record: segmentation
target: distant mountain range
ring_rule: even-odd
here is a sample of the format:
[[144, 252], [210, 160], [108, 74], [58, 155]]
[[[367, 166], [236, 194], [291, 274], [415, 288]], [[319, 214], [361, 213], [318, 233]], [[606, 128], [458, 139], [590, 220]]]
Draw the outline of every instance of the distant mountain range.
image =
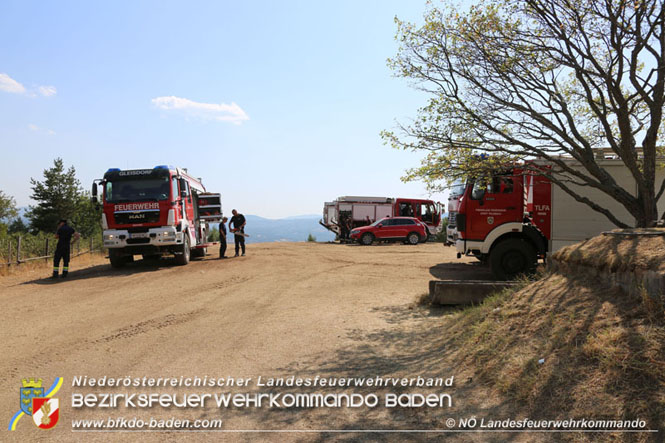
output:
[[[250, 237], [246, 238], [247, 243], [273, 242], [286, 241], [306, 241], [310, 234], [314, 236], [317, 241], [334, 241], [335, 235], [318, 224], [321, 217], [317, 215], [308, 215], [296, 216], [280, 219], [269, 219], [254, 215], [245, 215], [247, 222], [245, 231]], [[229, 236], [229, 241], [232, 241], [233, 236]]]
[[[335, 235], [321, 226], [318, 222], [322, 216], [311, 214], [305, 215], [292, 216], [280, 219], [270, 219], [254, 215], [246, 215], [247, 223], [245, 231], [250, 237], [246, 238], [246, 243], [274, 242], [283, 241], [306, 241], [310, 233], [320, 242], [334, 241]], [[29, 209], [26, 207], [19, 207], [19, 216], [23, 219], [25, 223], [29, 222], [25, 216], [25, 212]], [[232, 236], [230, 236], [228, 241], [232, 242]]]

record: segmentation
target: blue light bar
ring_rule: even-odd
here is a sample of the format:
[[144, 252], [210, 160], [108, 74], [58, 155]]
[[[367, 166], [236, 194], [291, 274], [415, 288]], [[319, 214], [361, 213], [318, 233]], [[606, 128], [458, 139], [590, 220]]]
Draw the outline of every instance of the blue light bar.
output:
[[159, 165], [157, 166], [156, 166], [152, 169], [174, 169], [173, 166], [169, 165]]
[[122, 170], [119, 168], [110, 168], [106, 171], [109, 172], [117, 172]]

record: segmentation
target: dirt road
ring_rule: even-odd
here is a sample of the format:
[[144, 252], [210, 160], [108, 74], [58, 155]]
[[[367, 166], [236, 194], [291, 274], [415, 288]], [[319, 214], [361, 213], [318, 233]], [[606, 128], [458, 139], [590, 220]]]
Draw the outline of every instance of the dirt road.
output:
[[[423, 408], [303, 408], [243, 407], [217, 408], [212, 400], [205, 408], [99, 408], [72, 408], [72, 394], [135, 392], [184, 394], [214, 392], [297, 392], [329, 394], [335, 392], [386, 393], [390, 388], [259, 387], [258, 377], [368, 377], [463, 377], [452, 368], [436, 366], [436, 361], [419, 355], [418, 331], [440, 324], [442, 313], [418, 306], [415, 301], [427, 292], [428, 281], [435, 277], [484, 277], [472, 260], [456, 260], [453, 249], [437, 244], [371, 246], [301, 243], [249, 244], [247, 257], [218, 260], [214, 249], [204, 258], [181, 268], [164, 259], [158, 263], [137, 262], [121, 270], [114, 270], [102, 259], [81, 270], [74, 261], [70, 280], [57, 282], [18, 275], [0, 279], [1, 314], [0, 415], [6, 424], [19, 408], [20, 379], [40, 376], [46, 389], [57, 375], [65, 380], [58, 394], [62, 412], [59, 424], [51, 431], [38, 430], [27, 415], [21, 418], [14, 433], [3, 431], [0, 440], [33, 438], [108, 441], [109, 433], [76, 433], [71, 422], [79, 419], [138, 418], [223, 419], [222, 430], [325, 430], [441, 428], [450, 411], [447, 407]], [[76, 376], [124, 378], [171, 377], [252, 378], [248, 387], [141, 387], [137, 388], [71, 387]], [[225, 439], [315, 440], [319, 439], [392, 438], [389, 434], [288, 433], [284, 434], [223, 433]], [[208, 440], [209, 433], [172, 431], [168, 434], [147, 432], [133, 435], [137, 439], [154, 441], [179, 438]], [[438, 393], [462, 389], [456, 383], [454, 388], [394, 388], [394, 392]], [[418, 439], [437, 438], [441, 435], [410, 434], [399, 437]], [[126, 438], [128, 434], [111, 434], [112, 438]], [[458, 263], [450, 268], [441, 266], [445, 262]]]

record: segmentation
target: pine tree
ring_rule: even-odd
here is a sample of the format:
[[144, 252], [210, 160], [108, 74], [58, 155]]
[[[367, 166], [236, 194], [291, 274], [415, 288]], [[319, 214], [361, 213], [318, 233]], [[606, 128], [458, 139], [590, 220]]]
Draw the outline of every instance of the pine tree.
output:
[[32, 192], [31, 198], [37, 202], [37, 206], [31, 206], [27, 215], [33, 231], [51, 232], [56, 228], [57, 222], [61, 219], [71, 220], [73, 226], [83, 234], [88, 235], [94, 232], [94, 224], [97, 223], [98, 217], [92, 213], [98, 211], [92, 207], [85, 195], [78, 180], [73, 166], [66, 170], [62, 159], [56, 157], [53, 167], [44, 170], [44, 182], [31, 178]]

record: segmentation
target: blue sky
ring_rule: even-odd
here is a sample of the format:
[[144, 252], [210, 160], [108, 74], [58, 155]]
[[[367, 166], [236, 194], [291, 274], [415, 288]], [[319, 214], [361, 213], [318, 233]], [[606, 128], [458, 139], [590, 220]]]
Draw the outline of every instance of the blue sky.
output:
[[395, 128], [395, 120], [408, 121], [427, 98], [390, 73], [385, 60], [396, 53], [394, 17], [420, 22], [425, 6], [424, 1], [411, 1], [155, 2], [36, 2], [4, 0], [0, 6], [0, 138], [4, 166], [0, 189], [15, 198], [20, 207], [30, 203], [29, 177], [39, 178], [56, 156], [75, 167], [84, 188], [110, 167], [143, 168], [166, 163], [188, 168], [193, 175], [201, 177], [209, 191], [221, 191], [226, 212], [235, 206], [242, 212], [274, 218], [321, 212], [323, 203], [341, 195], [427, 197], [423, 183], [401, 183], [400, 178], [406, 168], [418, 165], [421, 154], [394, 150], [382, 144], [379, 131]]

